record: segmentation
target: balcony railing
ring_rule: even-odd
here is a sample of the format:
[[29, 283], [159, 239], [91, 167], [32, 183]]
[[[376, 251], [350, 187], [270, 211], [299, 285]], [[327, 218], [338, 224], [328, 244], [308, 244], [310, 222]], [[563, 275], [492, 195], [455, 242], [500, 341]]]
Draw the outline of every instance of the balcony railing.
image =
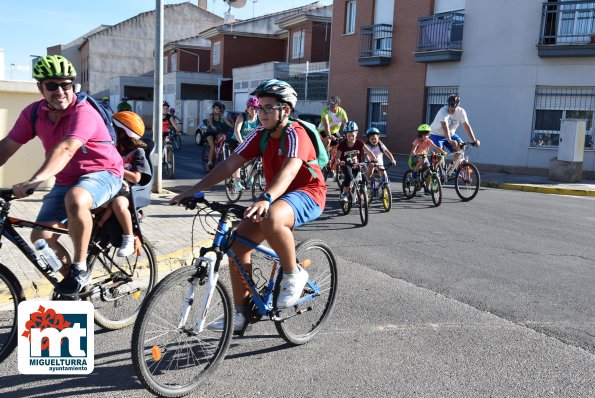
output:
[[359, 64], [363, 66], [389, 65], [392, 57], [392, 25], [386, 24], [377, 24], [375, 25], [367, 25], [361, 27], [361, 38], [360, 49]]
[[460, 61], [462, 50], [462, 45], [464, 21], [464, 12], [454, 12], [442, 13], [427, 17], [420, 17], [417, 44], [416, 61], [421, 62], [433, 62]]
[[595, 56], [595, 1], [569, 1], [547, 2], [543, 3], [539, 42], [537, 46], [539, 57]]

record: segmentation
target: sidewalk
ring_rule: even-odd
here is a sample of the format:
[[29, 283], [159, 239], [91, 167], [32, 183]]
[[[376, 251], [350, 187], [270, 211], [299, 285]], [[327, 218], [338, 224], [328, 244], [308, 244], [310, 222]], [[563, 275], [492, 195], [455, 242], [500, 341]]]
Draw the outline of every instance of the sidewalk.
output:
[[[195, 213], [178, 206], [169, 206], [168, 201], [174, 194], [153, 194], [151, 205], [143, 210], [144, 216], [141, 227], [144, 235], [152, 245], [157, 256], [160, 278], [178, 267], [189, 264], [193, 257], [191, 248], [192, 224]], [[595, 196], [595, 180], [588, 180], [575, 184], [555, 183], [544, 176], [516, 175], [493, 172], [481, 172], [482, 186], [486, 187], [563, 195]], [[2, 250], [0, 250], [0, 262], [13, 271], [25, 289], [28, 298], [37, 297], [39, 292], [47, 291], [44, 286], [48, 281], [33, 267], [12, 243], [4, 238]], [[48, 191], [37, 191], [29, 198], [12, 201], [11, 216], [34, 221], [41, 205], [41, 199]], [[210, 237], [198, 226], [194, 227], [194, 242], [195, 248], [207, 243]], [[391, 181], [400, 182], [404, 171], [403, 162], [399, 162], [400, 166], [389, 168]], [[69, 237], [62, 237], [61, 242], [72, 252]], [[30, 230], [24, 229], [19, 231], [28, 243]], [[181, 187], [172, 187], [167, 188], [180, 193]], [[393, 189], [398, 192], [401, 185], [397, 185]]]

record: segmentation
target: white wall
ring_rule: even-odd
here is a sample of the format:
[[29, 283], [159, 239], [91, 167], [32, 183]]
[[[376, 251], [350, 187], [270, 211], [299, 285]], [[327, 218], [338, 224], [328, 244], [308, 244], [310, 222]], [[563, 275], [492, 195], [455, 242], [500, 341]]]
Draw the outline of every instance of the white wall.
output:
[[435, 14], [452, 11], [455, 11], [465, 9], [465, 0], [435, 0], [434, 13]]
[[[557, 148], [547, 149], [529, 148], [532, 127], [535, 90], [537, 85], [558, 86], [595, 86], [595, 57], [573, 58], [538, 58], [536, 47], [540, 31], [542, 0], [501, 0], [497, 2], [487, 1], [466, 1], [462, 58], [460, 62], [428, 64], [426, 86], [459, 86], [462, 107], [466, 109], [476, 136], [481, 140], [481, 148], [473, 153], [473, 160], [479, 163], [496, 164], [510, 166], [548, 168], [550, 158], [557, 156]], [[585, 153], [584, 170], [593, 170], [593, 154]]]

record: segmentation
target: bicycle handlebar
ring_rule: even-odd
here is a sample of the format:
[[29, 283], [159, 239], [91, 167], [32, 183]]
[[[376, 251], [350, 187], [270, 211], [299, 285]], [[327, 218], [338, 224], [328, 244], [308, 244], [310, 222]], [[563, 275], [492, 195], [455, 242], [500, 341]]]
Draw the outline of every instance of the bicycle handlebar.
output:
[[200, 203], [205, 205], [211, 209], [222, 214], [229, 213], [242, 220], [246, 207], [238, 205], [232, 204], [226, 204], [207, 200], [203, 192], [197, 192], [193, 197], [189, 198], [184, 198], [180, 203], [185, 206], [186, 209], [195, 210], [198, 204]]

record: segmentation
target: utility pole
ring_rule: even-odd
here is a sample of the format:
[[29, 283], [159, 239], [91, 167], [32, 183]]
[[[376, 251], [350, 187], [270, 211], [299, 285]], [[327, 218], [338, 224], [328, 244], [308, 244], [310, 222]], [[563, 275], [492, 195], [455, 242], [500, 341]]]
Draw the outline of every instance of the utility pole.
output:
[[152, 191], [156, 193], [162, 193], [162, 132], [161, 119], [163, 95], [163, 46], [164, 36], [163, 32], [164, 20], [164, 8], [162, 0], [156, 0], [155, 23], [154, 76], [153, 115], [153, 139], [156, 145], [157, 151], [157, 158], [153, 162], [153, 169], [154, 174]]

